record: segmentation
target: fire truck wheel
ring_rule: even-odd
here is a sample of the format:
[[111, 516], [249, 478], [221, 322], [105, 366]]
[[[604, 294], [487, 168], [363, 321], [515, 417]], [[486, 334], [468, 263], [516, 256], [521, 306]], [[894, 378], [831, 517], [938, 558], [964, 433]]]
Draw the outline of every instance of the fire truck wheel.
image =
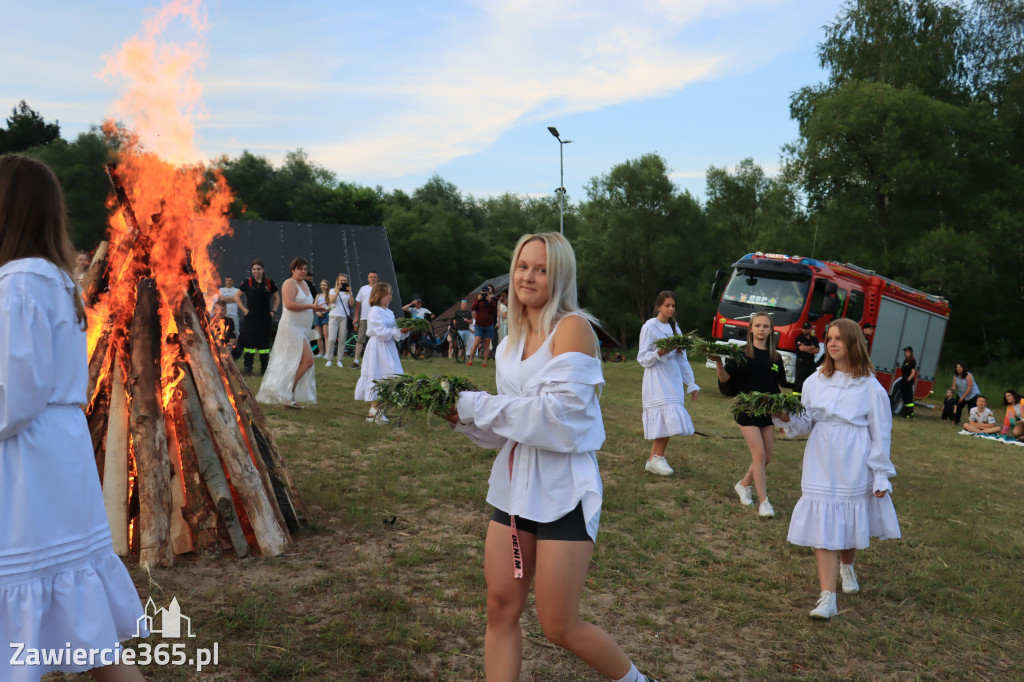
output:
[[902, 379], [897, 379], [892, 385], [890, 391], [890, 402], [892, 413], [895, 416], [900, 414], [903, 409], [903, 401], [901, 387], [901, 383]]

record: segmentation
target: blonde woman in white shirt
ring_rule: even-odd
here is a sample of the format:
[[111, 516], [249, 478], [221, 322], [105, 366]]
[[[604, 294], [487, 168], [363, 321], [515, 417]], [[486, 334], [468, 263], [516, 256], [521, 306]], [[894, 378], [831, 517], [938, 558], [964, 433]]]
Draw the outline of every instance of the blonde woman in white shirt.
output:
[[511, 264], [508, 312], [509, 333], [496, 352], [498, 395], [463, 391], [448, 420], [482, 447], [501, 449], [492, 467], [487, 502], [494, 507], [485, 542], [484, 574], [487, 585], [487, 627], [485, 635], [485, 665], [487, 682], [518, 680], [522, 661], [522, 633], [519, 622], [533, 582], [537, 615], [548, 640], [569, 650], [607, 678], [623, 682], [647, 682], [608, 632], [579, 618], [579, 604], [597, 534], [603, 490], [595, 452], [605, 437], [598, 396], [604, 384], [592, 318], [577, 305], [574, 255], [570, 244], [558, 233], [524, 235], [517, 244]]

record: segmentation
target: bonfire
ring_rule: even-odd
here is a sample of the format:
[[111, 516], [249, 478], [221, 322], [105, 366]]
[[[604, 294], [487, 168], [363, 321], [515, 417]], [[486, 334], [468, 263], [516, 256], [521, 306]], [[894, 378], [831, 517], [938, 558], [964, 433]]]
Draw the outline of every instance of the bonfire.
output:
[[257, 550], [266, 557], [283, 553], [295, 531], [308, 516], [259, 407], [229, 354], [219, 344], [202, 296], [203, 285], [219, 281], [207, 248], [214, 238], [228, 232], [227, 212], [232, 196], [222, 176], [201, 166], [174, 166], [142, 150], [135, 139], [121, 131], [107, 131], [123, 137], [116, 166], [108, 166], [118, 208], [109, 230], [109, 243], [102, 244], [83, 283], [89, 319], [89, 399], [87, 414], [116, 552], [123, 556], [138, 553], [141, 566], [172, 565], [175, 555], [201, 550], [232, 549], [239, 558]]

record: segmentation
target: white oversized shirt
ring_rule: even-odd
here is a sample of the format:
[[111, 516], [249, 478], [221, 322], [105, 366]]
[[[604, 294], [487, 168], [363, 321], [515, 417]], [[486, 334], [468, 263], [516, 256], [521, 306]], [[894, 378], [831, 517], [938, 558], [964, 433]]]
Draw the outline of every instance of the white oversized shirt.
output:
[[359, 315], [361, 320], [365, 320], [368, 318], [370, 307], [369, 300], [372, 288], [369, 284], [362, 286], [355, 297], [355, 304], [359, 304]]
[[[508, 514], [543, 523], [552, 522], [566, 515], [581, 503], [589, 537], [596, 540], [603, 490], [595, 451], [604, 443], [605, 435], [598, 395], [604, 384], [600, 360], [582, 353], [571, 352], [552, 357], [531, 377], [521, 384], [519, 372], [525, 338], [515, 348], [509, 349], [507, 337], [495, 352], [497, 395], [480, 392], [463, 392], [456, 403], [460, 422], [454, 427], [485, 448], [501, 448], [492, 466], [486, 502]], [[515, 445], [511, 476], [509, 470], [509, 455]], [[538, 354], [549, 348], [550, 339]]]

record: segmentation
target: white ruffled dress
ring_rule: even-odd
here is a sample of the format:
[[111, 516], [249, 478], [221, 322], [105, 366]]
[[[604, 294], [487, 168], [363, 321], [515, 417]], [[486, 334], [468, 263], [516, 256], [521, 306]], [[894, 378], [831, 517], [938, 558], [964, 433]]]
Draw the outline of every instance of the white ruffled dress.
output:
[[85, 403], [88, 379], [86, 336], [76, 319], [72, 296], [78, 295], [70, 278], [49, 261], [35, 258], [14, 260], [0, 268], [0, 640], [5, 652], [0, 658], [0, 681], [9, 682], [35, 681], [48, 671], [78, 672], [101, 665], [10, 666], [12, 642], [36, 649], [104, 649], [133, 637], [143, 610], [135, 587], [121, 559], [114, 554], [87, 422], [80, 405]]
[[643, 420], [644, 436], [647, 440], [678, 435], [692, 435], [695, 430], [685, 406], [686, 395], [699, 389], [685, 351], [680, 353], [672, 352], [660, 356], [654, 343], [659, 339], [677, 334], [669, 324], [661, 322], [655, 317], [645, 323], [641, 330], [637, 360], [644, 368], [642, 387]]
[[354, 400], [373, 402], [377, 399], [377, 392], [373, 380], [391, 377], [404, 373], [397, 348], [396, 342], [408, 337], [409, 332], [402, 332], [396, 325], [395, 315], [390, 309], [378, 305], [371, 307], [366, 317], [368, 342], [365, 347], [360, 369], [361, 373], [355, 389]]
[[805, 381], [801, 399], [807, 410], [804, 414], [791, 417], [789, 422], [773, 421], [789, 437], [809, 435], [805, 449], [801, 484], [802, 494], [793, 511], [788, 536], [788, 541], [796, 545], [835, 550], [868, 548], [870, 537], [897, 539], [901, 534], [891, 494], [875, 498], [873, 491], [893, 491], [889, 479], [897, 474], [890, 458], [892, 419], [888, 396], [874, 376], [856, 378], [839, 371], [827, 378], [819, 370]]
[[[295, 374], [299, 366], [304, 349], [309, 347], [308, 333], [312, 328], [314, 313], [312, 309], [293, 311], [285, 308], [280, 319], [277, 332], [266, 372], [257, 395], [257, 401], [266, 404], [283, 404], [293, 402], [316, 404], [315, 362], [295, 384]], [[313, 303], [313, 297], [304, 283], [297, 287], [297, 293], [294, 300], [298, 303], [309, 304]], [[287, 282], [282, 286], [288, 286]]]

